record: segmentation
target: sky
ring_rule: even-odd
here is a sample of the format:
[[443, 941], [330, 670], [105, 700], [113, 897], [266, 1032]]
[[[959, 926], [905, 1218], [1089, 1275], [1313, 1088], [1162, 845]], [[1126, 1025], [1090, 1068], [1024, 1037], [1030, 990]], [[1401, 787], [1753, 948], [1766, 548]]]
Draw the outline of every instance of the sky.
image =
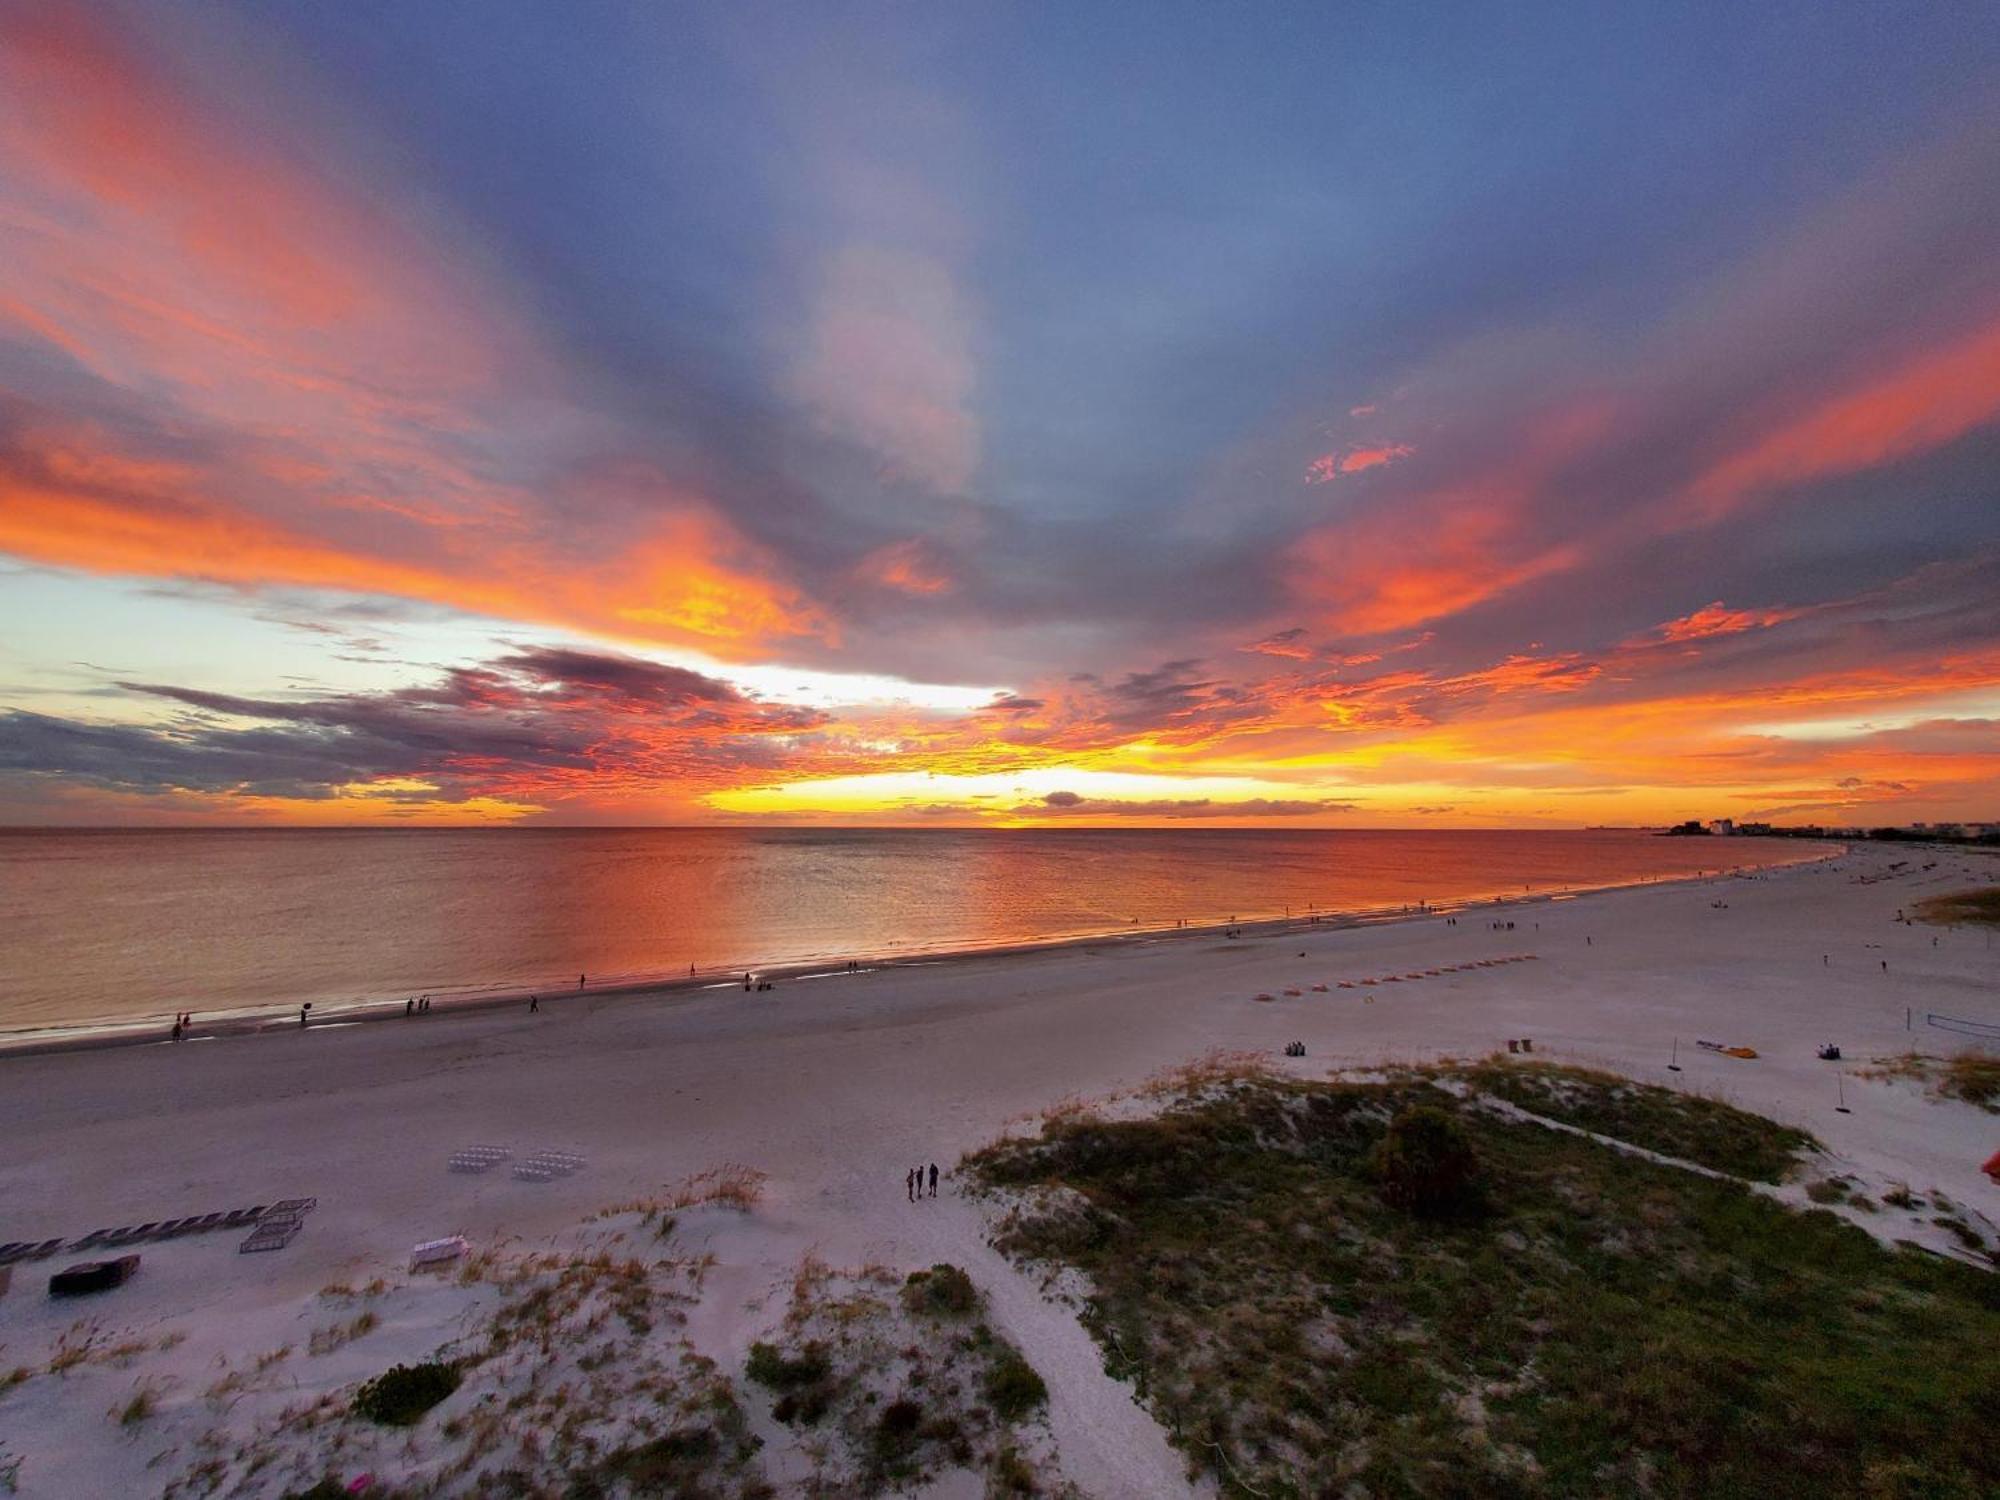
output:
[[1862, 3], [1491, 5], [375, 3], [0, 0], [0, 824], [817, 823], [1561, 827], [1718, 817], [1840, 825], [2000, 818], [2000, 26], [1982, 5]]

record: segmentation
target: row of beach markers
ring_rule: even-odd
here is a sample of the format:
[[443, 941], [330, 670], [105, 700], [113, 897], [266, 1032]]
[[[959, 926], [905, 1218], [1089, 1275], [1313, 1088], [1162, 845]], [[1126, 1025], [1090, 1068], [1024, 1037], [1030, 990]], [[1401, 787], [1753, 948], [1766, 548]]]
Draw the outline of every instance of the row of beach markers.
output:
[[[1539, 955], [1524, 954], [1482, 960], [1406, 973], [1339, 981], [1331, 988], [1350, 989], [1411, 981], [1535, 960]], [[1309, 988], [1312, 993], [1328, 993], [1330, 988], [1326, 983], [1314, 983]], [[1252, 997], [1259, 1002], [1274, 1002], [1277, 997], [1265, 991]], [[1287, 988], [1282, 993], [1289, 997], [1298, 997], [1307, 992], [1297, 988]]]

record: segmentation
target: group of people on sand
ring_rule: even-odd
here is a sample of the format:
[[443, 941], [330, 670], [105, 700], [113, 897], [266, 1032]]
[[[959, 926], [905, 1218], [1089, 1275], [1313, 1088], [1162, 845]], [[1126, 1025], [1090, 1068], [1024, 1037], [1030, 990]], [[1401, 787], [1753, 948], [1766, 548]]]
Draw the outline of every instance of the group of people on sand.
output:
[[185, 1036], [191, 1029], [191, 1012], [182, 1012], [177, 1014], [171, 1030], [171, 1039], [176, 1042], [183, 1040]]
[[[926, 1196], [926, 1169], [920, 1165], [910, 1169], [906, 1174], [906, 1191], [909, 1201], [917, 1201]], [[938, 1165], [934, 1161], [928, 1165], [928, 1196], [934, 1199], [937, 1195], [939, 1174]]]

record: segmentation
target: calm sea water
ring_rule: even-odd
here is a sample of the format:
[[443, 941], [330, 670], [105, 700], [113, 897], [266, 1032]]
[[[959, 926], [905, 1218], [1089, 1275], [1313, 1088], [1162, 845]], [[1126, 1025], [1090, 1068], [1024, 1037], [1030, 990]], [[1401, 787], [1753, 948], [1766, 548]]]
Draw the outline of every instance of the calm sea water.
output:
[[411, 994], [592, 983], [780, 963], [945, 950], [1312, 910], [1350, 912], [1678, 876], [1706, 867], [1787, 862], [1819, 852], [1799, 843], [1665, 839], [1631, 832], [1404, 832], [1253, 830], [496, 830], [0, 831], [0, 1030], [163, 1015], [399, 998]]

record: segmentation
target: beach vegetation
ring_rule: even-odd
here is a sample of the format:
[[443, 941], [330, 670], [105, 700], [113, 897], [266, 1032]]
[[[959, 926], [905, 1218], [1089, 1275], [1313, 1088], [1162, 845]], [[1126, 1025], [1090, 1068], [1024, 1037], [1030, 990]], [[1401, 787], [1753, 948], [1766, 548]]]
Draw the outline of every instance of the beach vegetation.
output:
[[1917, 918], [1930, 923], [1944, 925], [1974, 924], [2000, 927], [2000, 888], [1984, 888], [1961, 891], [1930, 898], [1916, 904], [1914, 910]]
[[1783, 1181], [1819, 1143], [1809, 1133], [1708, 1097], [1640, 1083], [1604, 1072], [1537, 1061], [1522, 1063], [1497, 1057], [1451, 1074], [1479, 1092], [1499, 1098], [1527, 1112], [1746, 1180], [1773, 1183]]
[[1002, 1419], [1010, 1423], [1022, 1421], [1046, 1403], [1048, 1392], [1044, 1380], [1028, 1361], [1016, 1350], [1010, 1348], [993, 1360], [986, 1370], [982, 1388], [987, 1399]]
[[362, 1385], [353, 1399], [352, 1408], [362, 1418], [385, 1426], [414, 1426], [429, 1410], [454, 1393], [463, 1379], [458, 1363], [434, 1359], [413, 1365], [399, 1364]]
[[155, 1380], [142, 1380], [135, 1385], [127, 1399], [114, 1408], [111, 1415], [119, 1426], [130, 1429], [141, 1426], [156, 1414], [161, 1387]]
[[1856, 1076], [1917, 1082], [1939, 1098], [1962, 1100], [1990, 1113], [2000, 1113], [2000, 1057], [1978, 1050], [1965, 1050], [1946, 1058], [1913, 1050], [1892, 1057], [1874, 1059], [1869, 1066], [1856, 1070]]
[[921, 1485], [946, 1468], [982, 1473], [992, 1494], [1051, 1493], [1024, 1426], [1046, 1401], [1046, 1386], [1024, 1357], [986, 1321], [984, 1294], [961, 1267], [942, 1263], [901, 1276], [881, 1265], [838, 1271], [813, 1254], [805, 1256], [794, 1277], [792, 1303], [771, 1339], [752, 1345], [746, 1376], [773, 1396], [772, 1416], [794, 1427], [815, 1429], [800, 1446], [815, 1462], [812, 1493], [877, 1494]]
[[[966, 1172], [1002, 1202], [995, 1243], [1027, 1267], [1065, 1275], [1111, 1374], [1128, 1380], [1186, 1456], [1190, 1471], [1229, 1495], [1967, 1495], [1997, 1492], [2000, 1456], [1988, 1440], [2000, 1378], [2000, 1279], [1940, 1255], [1889, 1248], [1827, 1210], [1799, 1211], [1733, 1177], [1695, 1172], [1491, 1107], [1491, 1066], [1323, 1083], [1248, 1078], [1167, 1103], [1153, 1118], [1071, 1119], [973, 1155]], [[1606, 1136], [1616, 1122], [1684, 1161], [1716, 1119], [1731, 1131], [1714, 1156], [1781, 1173], [1798, 1133], [1732, 1124], [1713, 1101], [1582, 1089], [1566, 1104]], [[1422, 1214], [1383, 1189], [1392, 1131], [1414, 1162], [1457, 1158], [1430, 1112], [1444, 1115], [1475, 1153], [1479, 1212]]]
[[979, 1309], [979, 1294], [969, 1276], [958, 1266], [940, 1263], [925, 1271], [910, 1272], [903, 1290], [904, 1303], [912, 1312], [939, 1318], [966, 1318]]
[[308, 1354], [315, 1356], [326, 1355], [374, 1330], [379, 1324], [379, 1316], [371, 1310], [362, 1312], [343, 1323], [329, 1325], [312, 1331], [308, 1341]]
[[666, 1209], [683, 1210], [713, 1205], [749, 1212], [761, 1201], [768, 1174], [756, 1168], [730, 1163], [693, 1175], [669, 1190], [663, 1205]]
[[1478, 1159], [1467, 1131], [1453, 1114], [1428, 1104], [1404, 1107], [1392, 1118], [1373, 1154], [1373, 1168], [1382, 1197], [1392, 1205], [1423, 1216], [1442, 1217], [1468, 1212], [1476, 1206], [1478, 1193]]

